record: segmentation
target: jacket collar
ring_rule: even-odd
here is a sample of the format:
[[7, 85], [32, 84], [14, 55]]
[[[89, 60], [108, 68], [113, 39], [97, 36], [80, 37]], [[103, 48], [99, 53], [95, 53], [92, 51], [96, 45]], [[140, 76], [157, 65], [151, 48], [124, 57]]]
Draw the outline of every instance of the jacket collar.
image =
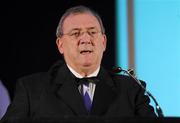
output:
[[98, 77], [100, 79], [99, 83], [97, 83], [94, 97], [93, 101], [92, 110], [91, 114], [94, 115], [102, 115], [106, 113], [115, 99], [117, 95], [116, 87], [113, 80], [112, 79], [112, 78], [108, 72], [102, 67], [101, 67]]

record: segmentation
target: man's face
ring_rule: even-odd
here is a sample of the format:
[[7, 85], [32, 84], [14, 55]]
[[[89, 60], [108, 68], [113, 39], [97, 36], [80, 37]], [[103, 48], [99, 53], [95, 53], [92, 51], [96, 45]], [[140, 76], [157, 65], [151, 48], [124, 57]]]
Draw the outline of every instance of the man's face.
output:
[[102, 34], [102, 29], [101, 31], [100, 25], [98, 21], [92, 14], [88, 13], [81, 13], [77, 14], [72, 14], [67, 17], [64, 21], [63, 26], [63, 34], [64, 34], [61, 38], [57, 38], [57, 43], [56, 41], [59, 50], [62, 55], [63, 53], [66, 63], [76, 70], [81, 69], [81, 70], [86, 69], [98, 69], [96, 68], [100, 65], [102, 58], [104, 50], [105, 52], [106, 44], [106, 38], [105, 34]]

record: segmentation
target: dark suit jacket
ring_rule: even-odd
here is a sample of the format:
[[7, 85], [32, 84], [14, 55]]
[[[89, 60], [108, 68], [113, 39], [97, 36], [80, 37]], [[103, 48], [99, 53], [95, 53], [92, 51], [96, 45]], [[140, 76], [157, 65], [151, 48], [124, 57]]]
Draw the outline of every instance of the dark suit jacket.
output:
[[17, 83], [16, 92], [14, 99], [11, 105], [10, 105], [4, 118], [17, 117], [34, 117], [32, 118], [41, 117], [51, 117], [86, 116], [92, 116], [123, 117], [127, 117], [142, 116], [147, 117], [156, 116], [153, 108], [149, 104], [150, 101], [148, 97], [144, 95], [144, 92], [137, 83], [127, 76], [119, 75], [108, 72], [102, 67], [101, 68], [97, 78], [101, 81], [97, 82], [93, 101], [91, 113], [88, 114], [85, 107], [81, 96], [76, 84], [74, 76], [72, 74], [64, 63], [58, 63], [53, 66], [48, 72], [35, 74], [21, 78]]

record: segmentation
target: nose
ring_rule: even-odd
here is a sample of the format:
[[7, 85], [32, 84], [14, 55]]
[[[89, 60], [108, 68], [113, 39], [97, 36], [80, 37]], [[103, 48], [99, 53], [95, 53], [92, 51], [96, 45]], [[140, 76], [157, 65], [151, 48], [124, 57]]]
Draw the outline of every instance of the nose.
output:
[[81, 44], [91, 44], [91, 36], [87, 33], [89, 32], [83, 32], [80, 37], [80, 41], [79, 39], [80, 43]]

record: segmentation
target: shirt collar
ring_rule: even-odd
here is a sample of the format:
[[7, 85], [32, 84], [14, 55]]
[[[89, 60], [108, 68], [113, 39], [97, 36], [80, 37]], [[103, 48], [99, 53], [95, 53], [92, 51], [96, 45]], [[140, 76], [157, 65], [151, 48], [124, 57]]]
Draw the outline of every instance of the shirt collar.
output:
[[[78, 73], [71, 67], [67, 64], [67, 66], [69, 69], [73, 74], [74, 75], [78, 78], [83, 78], [83, 76]], [[100, 69], [100, 65], [93, 73], [87, 76], [88, 77], [96, 77], [98, 74]]]

